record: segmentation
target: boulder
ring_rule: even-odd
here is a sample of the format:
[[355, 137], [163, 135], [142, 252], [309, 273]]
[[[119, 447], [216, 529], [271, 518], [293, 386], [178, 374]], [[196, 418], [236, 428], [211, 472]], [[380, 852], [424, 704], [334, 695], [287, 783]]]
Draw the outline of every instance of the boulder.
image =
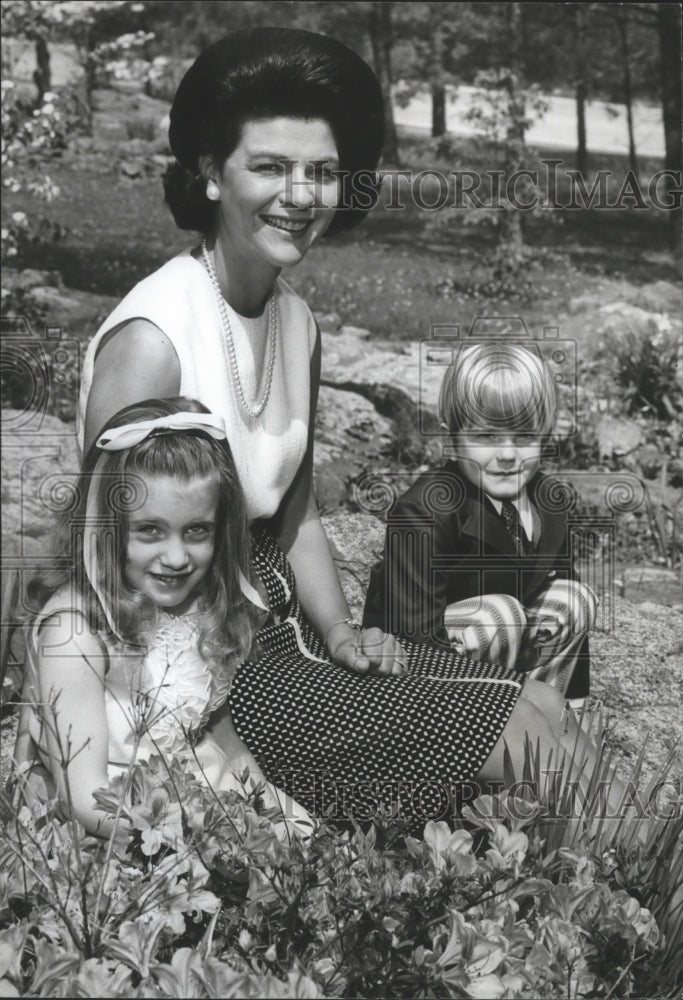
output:
[[338, 513], [330, 516], [323, 516], [322, 520], [339, 574], [343, 589], [353, 617], [360, 621], [362, 616], [366, 593], [372, 566], [381, 557], [384, 543], [384, 525], [382, 520], [369, 514], [359, 514]]
[[365, 330], [344, 326], [336, 333], [323, 333], [322, 368], [322, 384], [362, 396], [372, 402], [379, 413], [393, 421], [398, 459], [417, 464], [440, 456], [442, 436], [436, 416], [436, 408], [440, 386], [447, 360], [445, 355], [435, 362], [430, 357], [429, 342], [402, 344], [368, 337]]
[[321, 386], [316, 422], [315, 467], [315, 486], [316, 496], [321, 512], [331, 512], [348, 504], [353, 481], [368, 467], [373, 468], [387, 464], [386, 454], [391, 448], [393, 440], [392, 422], [380, 415], [369, 401], [358, 395], [341, 391], [327, 386]]
[[50, 326], [60, 326], [64, 335], [75, 337], [83, 343], [87, 343], [100, 324], [118, 303], [119, 298], [64, 287], [59, 272], [27, 269], [21, 271], [4, 267], [2, 277], [3, 294], [17, 290], [29, 293], [30, 301], [45, 317]]
[[440, 384], [445, 368], [445, 364], [430, 363], [419, 343], [400, 343], [368, 337], [367, 331], [343, 325], [336, 334], [323, 334], [322, 367], [322, 378], [330, 384], [354, 383], [368, 385], [380, 384], [401, 389], [415, 402], [415, 417], [417, 422], [417, 403], [435, 412]]
[[623, 417], [615, 417], [605, 413], [597, 422], [596, 431], [600, 458], [623, 457], [629, 455], [639, 447], [643, 440], [643, 431], [638, 423]]

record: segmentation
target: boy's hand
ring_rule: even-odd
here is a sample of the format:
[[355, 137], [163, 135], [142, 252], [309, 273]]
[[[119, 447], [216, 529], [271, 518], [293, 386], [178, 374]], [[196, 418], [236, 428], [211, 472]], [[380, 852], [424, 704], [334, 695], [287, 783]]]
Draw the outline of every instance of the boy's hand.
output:
[[407, 669], [407, 659], [405, 651], [394, 636], [384, 633], [377, 627], [366, 629], [355, 629], [341, 621], [328, 630], [327, 640], [332, 658], [337, 665], [354, 670], [359, 673], [370, 673], [386, 676], [403, 676]]

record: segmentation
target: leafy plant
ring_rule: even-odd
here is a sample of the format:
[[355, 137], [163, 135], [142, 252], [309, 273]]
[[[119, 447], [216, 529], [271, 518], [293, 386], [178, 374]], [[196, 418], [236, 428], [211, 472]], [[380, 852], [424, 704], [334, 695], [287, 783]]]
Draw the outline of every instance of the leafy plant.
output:
[[122, 818], [129, 832], [125, 851], [85, 834], [76, 821], [59, 819], [53, 802], [33, 812], [2, 797], [0, 807], [5, 834], [0, 854], [0, 985], [2, 995], [238, 997], [640, 997], [673, 998], [681, 984], [680, 956], [683, 896], [683, 809], [667, 763], [637, 798], [642, 760], [635, 766], [625, 818], [606, 821], [599, 790], [614, 775], [611, 753], [603, 746], [578, 811], [567, 753], [542, 762], [529, 744], [523, 776], [507, 775], [510, 790], [480, 796], [467, 806], [454, 827], [441, 820], [427, 822], [421, 837], [408, 836], [394, 816], [380, 813], [371, 823], [338, 829], [323, 821], [306, 841], [260, 807], [259, 791], [215, 793], [196, 777], [190, 760], [156, 758], [135, 765], [96, 795], [102, 811]]
[[650, 320], [646, 328], [628, 329], [606, 333], [599, 346], [598, 357], [604, 360], [609, 359], [610, 369], [617, 384], [623, 390], [627, 412], [634, 413], [649, 411], [661, 419], [679, 419], [683, 408], [683, 348], [679, 331], [674, 328], [666, 316], [662, 315]]

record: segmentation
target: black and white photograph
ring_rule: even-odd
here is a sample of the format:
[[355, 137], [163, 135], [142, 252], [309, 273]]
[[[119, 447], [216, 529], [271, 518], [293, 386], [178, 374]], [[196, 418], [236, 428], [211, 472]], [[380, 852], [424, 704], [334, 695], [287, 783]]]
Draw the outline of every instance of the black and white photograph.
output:
[[676, 999], [683, 989], [683, 379], [681, 2], [466, 2], [331, 0], [2, 0], [2, 520], [0, 656], [0, 997], [477, 999], [486, 1000]]

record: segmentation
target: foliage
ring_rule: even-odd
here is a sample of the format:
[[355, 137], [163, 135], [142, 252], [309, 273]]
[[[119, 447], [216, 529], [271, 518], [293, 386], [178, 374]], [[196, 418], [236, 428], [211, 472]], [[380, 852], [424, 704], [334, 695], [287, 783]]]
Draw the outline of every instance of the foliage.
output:
[[[528, 747], [526, 773], [513, 792], [479, 796], [453, 828], [442, 819], [427, 822], [421, 837], [407, 836], [396, 819], [381, 814], [369, 825], [339, 830], [323, 821], [306, 842], [261, 808], [257, 788], [246, 797], [233, 792], [213, 793], [195, 778], [188, 761], [155, 759], [136, 765], [96, 795], [101, 809], [124, 820], [129, 832], [126, 853], [85, 834], [76, 821], [58, 819], [53, 805], [32, 812], [1, 799], [5, 838], [0, 853], [0, 982], [4, 995], [232, 997], [578, 997], [673, 996], [681, 973], [676, 964], [681, 932], [683, 809], [672, 791], [666, 811], [659, 802], [646, 837], [638, 835], [643, 823], [602, 819], [596, 792], [612, 765], [605, 752], [592, 776], [585, 828], [567, 815], [572, 788], [562, 779], [563, 767], [545, 770]], [[666, 783], [666, 770], [645, 792], [650, 806]]]
[[109, 86], [113, 81], [128, 80], [136, 80], [141, 89], [159, 71], [160, 61], [151, 62], [141, 57], [141, 51], [154, 37], [154, 33], [140, 30], [135, 32], [128, 32], [111, 41], [100, 41], [88, 55], [88, 68], [92, 84], [98, 86]]
[[622, 390], [627, 412], [632, 413], [650, 412], [661, 419], [679, 419], [683, 410], [683, 346], [678, 328], [674, 327], [666, 315], [655, 315], [647, 327], [639, 326], [633, 328], [609, 331], [604, 335], [597, 348], [596, 357], [604, 362], [609, 358], [610, 370], [618, 386]]
[[[3, 187], [15, 194], [22, 191], [48, 202], [59, 195], [59, 188], [44, 170], [47, 163], [65, 147], [69, 126], [68, 117], [64, 114], [58, 95], [48, 91], [44, 94], [41, 104], [33, 109], [19, 97], [12, 81], [2, 80], [2, 159]], [[14, 211], [2, 226], [2, 258], [16, 256], [21, 241], [27, 239], [36, 223], [30, 221], [25, 212]]]

